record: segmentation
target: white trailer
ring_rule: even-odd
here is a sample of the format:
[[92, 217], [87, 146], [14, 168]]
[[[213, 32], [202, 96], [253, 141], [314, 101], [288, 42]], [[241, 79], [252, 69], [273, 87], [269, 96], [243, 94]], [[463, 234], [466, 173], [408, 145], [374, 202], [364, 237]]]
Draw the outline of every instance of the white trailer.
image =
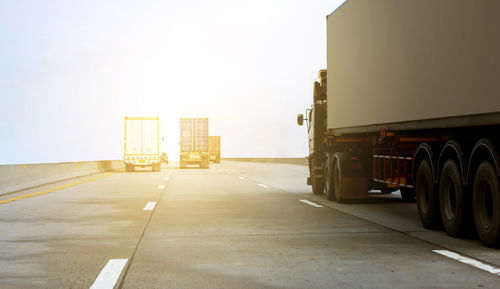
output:
[[153, 171], [160, 171], [161, 165], [160, 158], [159, 117], [125, 117], [124, 150], [124, 160], [127, 173], [128, 172], [134, 171], [136, 166], [142, 167], [151, 166]]

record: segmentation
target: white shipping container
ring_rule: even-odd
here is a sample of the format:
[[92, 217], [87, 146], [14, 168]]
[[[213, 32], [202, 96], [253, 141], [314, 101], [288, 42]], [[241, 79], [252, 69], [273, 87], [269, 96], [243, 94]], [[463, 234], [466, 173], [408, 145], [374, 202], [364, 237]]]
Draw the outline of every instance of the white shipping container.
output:
[[142, 166], [151, 165], [159, 162], [160, 151], [159, 148], [159, 117], [125, 117], [124, 153], [125, 163], [132, 165], [140, 165]]

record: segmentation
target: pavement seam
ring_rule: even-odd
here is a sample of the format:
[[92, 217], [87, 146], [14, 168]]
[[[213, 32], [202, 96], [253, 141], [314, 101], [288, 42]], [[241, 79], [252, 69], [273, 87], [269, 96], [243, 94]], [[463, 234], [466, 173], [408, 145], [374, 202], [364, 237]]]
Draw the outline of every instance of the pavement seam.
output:
[[138, 249], [144, 237], [146, 231], [152, 219], [154, 213], [158, 207], [165, 191], [167, 190], [169, 183], [170, 185], [170, 180], [167, 183], [161, 191], [157, 200], [155, 208], [152, 210], [146, 223], [142, 231], [139, 239], [133, 251], [128, 263], [127, 262], [126, 266], [122, 272], [118, 281], [116, 284], [119, 286], [114, 288], [120, 289], [122, 288], [124, 284], [129, 270], [132, 264]]

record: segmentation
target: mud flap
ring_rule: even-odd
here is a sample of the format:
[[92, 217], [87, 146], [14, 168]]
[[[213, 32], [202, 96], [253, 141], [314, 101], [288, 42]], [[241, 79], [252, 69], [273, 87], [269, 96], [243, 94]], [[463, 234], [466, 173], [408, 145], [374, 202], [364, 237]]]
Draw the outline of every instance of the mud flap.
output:
[[364, 158], [358, 155], [353, 155], [350, 153], [335, 153], [333, 156], [333, 163], [334, 167], [333, 174], [334, 190], [337, 202], [345, 202], [351, 200], [366, 199], [368, 195], [370, 180], [368, 175], [367, 164], [363, 162]]
[[341, 193], [343, 198], [347, 200], [364, 199], [368, 198], [369, 184], [369, 180], [365, 177], [343, 177], [342, 180], [345, 186], [343, 191]]

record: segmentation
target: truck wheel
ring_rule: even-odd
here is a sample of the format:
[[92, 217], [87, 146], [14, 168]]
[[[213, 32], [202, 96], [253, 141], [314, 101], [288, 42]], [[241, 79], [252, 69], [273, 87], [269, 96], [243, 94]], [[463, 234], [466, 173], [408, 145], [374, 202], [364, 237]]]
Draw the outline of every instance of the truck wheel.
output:
[[342, 203], [345, 202], [345, 198], [342, 196], [344, 188], [342, 181], [343, 173], [342, 169], [343, 170], [341, 162], [338, 157], [336, 157], [333, 162], [333, 190], [336, 202]]
[[500, 245], [500, 183], [495, 169], [491, 163], [486, 161], [483, 161], [478, 168], [475, 176], [473, 188], [473, 212], [476, 229], [480, 239], [485, 246], [496, 247]]
[[161, 162], [159, 163], [153, 164], [152, 167], [152, 171], [155, 172], [159, 172], [161, 169]]
[[318, 178], [318, 176], [314, 175], [311, 181], [312, 189], [314, 194], [318, 194], [319, 195], [324, 193], [324, 185], [323, 176], [320, 177], [322, 178]]
[[209, 168], [209, 160], [205, 160], [207, 161], [201, 161], [200, 164], [200, 168]]
[[405, 202], [411, 203], [415, 202], [415, 190], [408, 188], [402, 187], [404, 188], [400, 188], [400, 192], [402, 197], [402, 200]]
[[333, 190], [332, 167], [331, 163], [328, 159], [325, 164], [324, 175], [324, 192], [326, 196], [327, 200], [334, 201], [335, 201], [335, 194]]
[[125, 166], [126, 172], [134, 172], [135, 168], [133, 165], [126, 164]]
[[315, 163], [313, 159], [312, 164], [313, 164], [313, 168], [310, 167], [310, 174], [311, 180], [312, 190], [314, 194], [323, 194], [324, 192], [324, 176], [322, 175], [314, 174], [314, 167]]
[[442, 169], [439, 187], [439, 200], [441, 217], [442, 223], [448, 235], [457, 237], [463, 234], [466, 227], [465, 222], [471, 217], [466, 213], [465, 192], [460, 171], [455, 161], [449, 158], [445, 163]]
[[429, 163], [427, 160], [423, 160], [418, 167], [416, 178], [416, 195], [417, 209], [422, 225], [426, 228], [434, 228], [438, 226], [440, 218], [439, 214], [439, 210], [438, 199], [435, 193], [434, 185], [432, 175], [432, 171]]
[[180, 161], [180, 168], [182, 169], [187, 167], [187, 163], [182, 161]]

